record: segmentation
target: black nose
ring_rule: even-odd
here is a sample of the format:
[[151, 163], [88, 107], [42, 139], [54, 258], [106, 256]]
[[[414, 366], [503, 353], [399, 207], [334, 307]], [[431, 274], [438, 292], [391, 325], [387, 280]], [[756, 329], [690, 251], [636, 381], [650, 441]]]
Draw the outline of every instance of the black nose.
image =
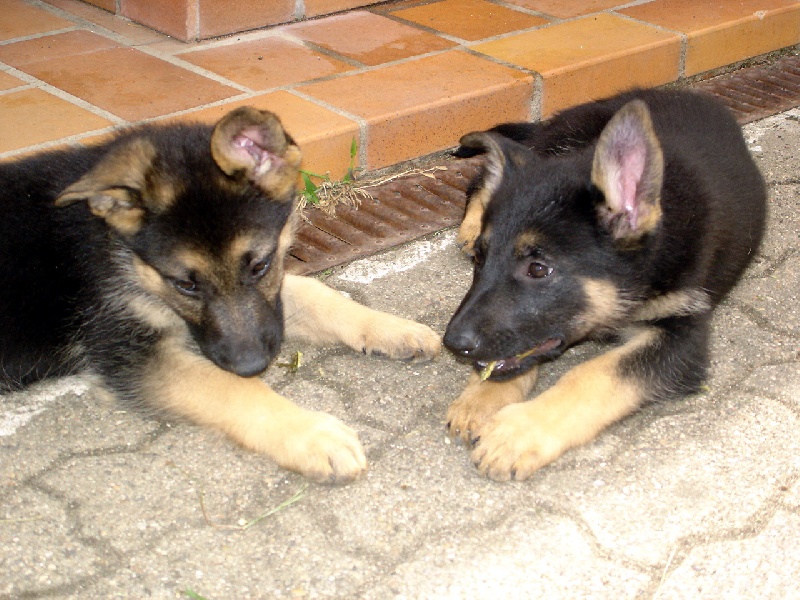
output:
[[450, 351], [459, 356], [468, 357], [478, 348], [478, 339], [476, 333], [471, 330], [459, 330], [448, 327], [442, 342]]
[[249, 352], [234, 357], [230, 364], [229, 370], [242, 377], [250, 377], [258, 375], [264, 372], [268, 366], [268, 361], [264, 355], [254, 352]]

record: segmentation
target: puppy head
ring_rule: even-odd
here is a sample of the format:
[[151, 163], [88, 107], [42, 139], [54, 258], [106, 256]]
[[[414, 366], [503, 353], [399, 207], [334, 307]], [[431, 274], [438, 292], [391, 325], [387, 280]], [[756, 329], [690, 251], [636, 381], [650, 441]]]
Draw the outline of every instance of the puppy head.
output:
[[632, 299], [638, 295], [635, 254], [660, 224], [661, 215], [659, 199], [663, 174], [663, 157], [645, 104], [636, 101], [626, 106], [608, 123], [595, 145], [558, 157], [538, 155], [524, 146], [494, 133], [478, 133], [461, 140], [486, 152], [486, 165], [471, 199], [484, 203], [480, 233], [474, 244], [474, 274], [472, 286], [447, 327], [443, 343], [457, 355], [472, 361], [479, 370], [493, 363], [492, 379], [510, 378], [562, 352], [566, 347], [592, 334], [617, 327], [631, 308]]
[[284, 258], [293, 240], [295, 185], [300, 164], [300, 151], [272, 113], [244, 107], [226, 115], [215, 127], [176, 124], [135, 130], [112, 142], [93, 168], [61, 194], [55, 203], [61, 207], [83, 201], [94, 215], [104, 220], [119, 242], [128, 249], [129, 266], [142, 294], [130, 293], [136, 300], [138, 316], [157, 328], [184, 324], [205, 355], [222, 368], [244, 376], [262, 372], [280, 349], [283, 333], [283, 320], [280, 296]]

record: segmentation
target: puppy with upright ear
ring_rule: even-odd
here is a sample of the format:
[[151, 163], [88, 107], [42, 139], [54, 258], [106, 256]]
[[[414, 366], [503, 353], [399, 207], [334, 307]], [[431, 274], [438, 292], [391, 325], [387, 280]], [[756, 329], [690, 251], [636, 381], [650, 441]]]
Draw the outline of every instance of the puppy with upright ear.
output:
[[[766, 204], [765, 186], [735, 121], [725, 108], [710, 98], [686, 91], [638, 90], [570, 109], [543, 123], [505, 125], [461, 138], [468, 153], [484, 152], [486, 165], [472, 186], [460, 238], [470, 250], [475, 265], [473, 283], [447, 327], [443, 344], [476, 369], [463, 393], [451, 406], [446, 416], [450, 434], [472, 445], [472, 458], [482, 474], [498, 480], [525, 479], [573, 447], [594, 439], [604, 428], [650, 401], [680, 398], [699, 389], [706, 375], [712, 310], [738, 280], [757, 251], [763, 232]], [[590, 338], [622, 340], [605, 353], [570, 370], [552, 387], [526, 402], [535, 381], [537, 365], [554, 359], [571, 346]]]

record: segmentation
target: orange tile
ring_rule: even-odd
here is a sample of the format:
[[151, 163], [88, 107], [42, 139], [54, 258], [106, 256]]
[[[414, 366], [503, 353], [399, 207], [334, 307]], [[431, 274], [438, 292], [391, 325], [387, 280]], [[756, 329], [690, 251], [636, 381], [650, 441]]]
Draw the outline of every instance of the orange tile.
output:
[[547, 116], [560, 109], [582, 102], [603, 97], [634, 86], [652, 86], [664, 84], [677, 79], [680, 55], [680, 35], [666, 32], [613, 15], [601, 13], [596, 15], [554, 25], [530, 32], [510, 36], [499, 40], [471, 46], [473, 50], [540, 73], [543, 79], [542, 116]]
[[508, 3], [532, 10], [544, 13], [562, 19], [566, 19], [589, 14], [627, 4], [624, 0], [506, 0]]
[[445, 53], [299, 87], [299, 91], [364, 119], [368, 123], [367, 169], [379, 168], [453, 146], [464, 133], [489, 127], [504, 121], [529, 119], [533, 78], [521, 72], [499, 65], [462, 51], [451, 51]]
[[306, 17], [313, 17], [366, 6], [374, 3], [374, 0], [305, 0], [304, 4]]
[[120, 0], [120, 14], [132, 20], [182, 40], [194, 39], [197, 35], [197, 25], [196, 6], [184, 0], [165, 2], [161, 0]]
[[199, 32], [202, 39], [288, 22], [294, 19], [296, 5], [295, 0], [249, 0], [245, 1], [219, 0], [203, 0], [199, 3]]
[[77, 31], [21, 42], [0, 47], [0, 60], [11, 65], [77, 97], [127, 120], [139, 120], [188, 109], [236, 95], [238, 91], [134, 49], [122, 47], [89, 32]]
[[455, 44], [437, 36], [415, 28], [369, 12], [358, 11], [309, 22], [285, 27], [285, 31], [325, 48], [371, 66], [453, 47]]
[[68, 61], [75, 57], [108, 49], [120, 47], [111, 40], [84, 30], [79, 30], [66, 33], [32, 39], [0, 46], [0, 60], [14, 67], [24, 71], [26, 66], [49, 60], [63, 60]]
[[0, 14], [0, 41], [52, 31], [74, 26], [73, 22], [58, 17], [44, 10], [29, 5], [21, 0], [4, 0]]
[[346, 172], [349, 167], [350, 159], [349, 151], [353, 139], [359, 140], [359, 125], [353, 121], [335, 113], [313, 102], [304, 99], [285, 91], [278, 91], [189, 113], [180, 118], [185, 119], [195, 119], [211, 123], [215, 122], [230, 110], [239, 106], [247, 105], [274, 112], [281, 120], [285, 128], [301, 147], [303, 154], [303, 168], [314, 173], [329, 173], [333, 179], [340, 179]]
[[5, 72], [0, 72], [0, 90], [7, 90], [26, 85], [28, 84], [26, 82]]
[[309, 80], [347, 71], [355, 68], [333, 58], [278, 37], [271, 37], [263, 39], [179, 54], [179, 58], [223, 76], [253, 90], [262, 90]]
[[46, 0], [47, 3], [63, 10], [72, 15], [79, 17], [124, 36], [126, 40], [134, 44], [151, 44], [155, 42], [170, 38], [147, 27], [142, 26], [127, 19], [120, 18], [114, 14], [116, 0], [108, 0], [108, 10], [96, 7], [105, 4], [105, 0], [92, 3], [98, 6], [92, 6], [80, 0]]
[[79, 107], [38, 89], [25, 89], [0, 95], [0, 152], [14, 150], [106, 127], [112, 123]]
[[84, 0], [88, 3], [108, 11], [115, 12], [116, 10], [116, 0]]
[[498, 35], [539, 26], [549, 22], [545, 19], [510, 9], [482, 0], [442, 0], [442, 1], [394, 11], [393, 15], [465, 40], [475, 41]]
[[650, 3], [621, 10], [620, 13], [686, 34], [688, 38], [686, 56], [685, 75], [689, 76], [795, 44], [800, 43], [800, 2], [792, 0], [741, 0], [734, 2], [719, 0], [656, 0]]

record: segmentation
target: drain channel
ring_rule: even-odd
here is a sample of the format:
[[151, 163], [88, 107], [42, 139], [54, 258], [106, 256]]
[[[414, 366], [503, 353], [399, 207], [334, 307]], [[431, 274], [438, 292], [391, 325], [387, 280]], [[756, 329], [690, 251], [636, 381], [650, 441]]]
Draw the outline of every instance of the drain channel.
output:
[[[358, 208], [338, 206], [334, 218], [314, 208], [306, 211], [307, 218], [298, 229], [294, 246], [285, 266], [291, 273], [310, 274], [341, 264], [458, 224], [464, 214], [466, 187], [479, 170], [479, 159], [445, 160], [432, 175], [411, 175], [371, 188], [372, 200], [363, 200]], [[693, 84], [692, 87], [712, 94], [730, 109], [742, 125], [800, 105], [800, 56], [785, 56], [768, 65], [748, 68]]]

